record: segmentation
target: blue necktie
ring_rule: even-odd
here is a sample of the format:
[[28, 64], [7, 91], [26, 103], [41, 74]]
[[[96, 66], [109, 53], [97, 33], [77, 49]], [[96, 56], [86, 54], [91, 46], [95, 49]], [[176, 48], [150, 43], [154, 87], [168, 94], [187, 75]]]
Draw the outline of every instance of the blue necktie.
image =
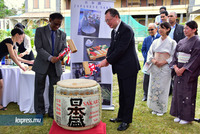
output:
[[55, 31], [51, 31], [51, 35], [52, 45], [52, 56], [54, 56], [54, 35]]
[[155, 38], [155, 36], [152, 36], [152, 43]]

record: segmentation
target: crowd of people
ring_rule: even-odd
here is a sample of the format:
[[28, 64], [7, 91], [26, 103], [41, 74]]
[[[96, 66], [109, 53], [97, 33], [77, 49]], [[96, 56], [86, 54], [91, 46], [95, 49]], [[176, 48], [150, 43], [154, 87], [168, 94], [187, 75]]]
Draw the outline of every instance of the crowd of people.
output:
[[[149, 24], [148, 29], [150, 35], [144, 39], [142, 47], [142, 52], [144, 59], [144, 66], [146, 70], [144, 76], [143, 86], [144, 94], [142, 101], [147, 101], [147, 106], [152, 110], [152, 114], [156, 114], [158, 116], [163, 116], [163, 114], [167, 112], [168, 103], [168, 99], [171, 89], [172, 95], [172, 99], [170, 111], [170, 114], [175, 117], [174, 122], [178, 122], [180, 124], [186, 124], [190, 123], [194, 121], [195, 113], [195, 108], [197, 89], [197, 84], [198, 78], [200, 71], [200, 64], [199, 60], [200, 56], [200, 40], [197, 34], [198, 26], [195, 21], [188, 21], [184, 26], [177, 24], [177, 16], [176, 12], [170, 12], [169, 15], [165, 7], [160, 7], [160, 22], [159, 19], [155, 19], [155, 24]], [[159, 35], [158, 34], [162, 35], [157, 39], [154, 38]], [[155, 25], [158, 24], [158, 27]]]
[[[196, 95], [197, 91], [197, 81], [200, 71], [200, 62], [193, 62], [200, 59], [200, 46], [198, 46], [200, 40], [197, 34], [197, 23], [194, 21], [190, 21], [186, 23], [185, 27], [176, 23], [177, 16], [176, 12], [171, 12], [168, 14], [165, 7], [161, 7], [160, 11], [160, 15], [156, 17], [156, 22], [148, 25], [149, 36], [144, 39], [142, 47], [142, 53], [144, 57], [144, 66], [147, 66], [145, 71], [143, 84], [144, 96], [142, 101], [147, 101], [147, 106], [152, 110], [152, 114], [156, 114], [158, 116], [162, 116], [167, 112], [169, 92], [173, 89], [172, 103], [170, 111], [170, 115], [175, 116], [174, 122], [178, 122], [181, 124], [187, 124], [194, 120]], [[117, 118], [110, 119], [111, 122], [122, 122], [116, 130], [123, 131], [127, 129], [132, 121], [132, 115], [134, 107], [135, 97], [135, 83], [137, 80], [137, 73], [140, 68], [138, 61], [137, 55], [135, 55], [135, 49], [131, 47], [134, 46], [134, 34], [131, 28], [122, 21], [120, 20], [120, 16], [117, 10], [113, 9], [108, 9], [105, 13], [105, 20], [109, 27], [113, 29], [111, 35], [111, 41], [106, 58], [99, 65], [99, 67], [104, 67], [110, 64], [112, 65], [112, 71], [117, 74], [119, 87], [119, 108]]]
[[[173, 87], [172, 100], [170, 114], [175, 117], [174, 122], [178, 122], [181, 124], [188, 124], [194, 120], [195, 112], [195, 107], [197, 88], [197, 82], [200, 71], [200, 40], [197, 34], [198, 24], [194, 21], [188, 21], [184, 27], [176, 22], [177, 16], [176, 12], [172, 12], [168, 13], [165, 7], [160, 7], [160, 15], [156, 17], [155, 22], [148, 25], [149, 36], [144, 39], [142, 47], [142, 52], [144, 59], [144, 66], [148, 65], [147, 71], [144, 75], [143, 87], [144, 93], [143, 101], [147, 101], [147, 106], [152, 110], [152, 114], [156, 114], [158, 116], [162, 116], [167, 112], [169, 92]], [[62, 73], [61, 62], [62, 56], [58, 58], [57, 57], [66, 47], [66, 34], [59, 29], [63, 20], [63, 16], [59, 13], [52, 13], [49, 17], [49, 24], [46, 26], [37, 28], [35, 36], [35, 46], [37, 53], [35, 60], [30, 47], [30, 38], [24, 34], [24, 27], [21, 23], [17, 24], [11, 32], [11, 38], [7, 38], [0, 43], [0, 60], [5, 56], [9, 54], [11, 59], [23, 70], [26, 70], [21, 63], [33, 64], [32, 70], [35, 71], [35, 82], [34, 105], [36, 114], [45, 115], [45, 110], [43, 94], [45, 87], [46, 76], [49, 76], [49, 105], [48, 116], [53, 118], [53, 87], [60, 78]], [[117, 130], [122, 131], [126, 130], [132, 121], [133, 112], [135, 100], [137, 74], [140, 69], [140, 65], [135, 48], [135, 44], [134, 33], [131, 27], [123, 22], [120, 18], [119, 12], [115, 8], [111, 8], [105, 11], [105, 21], [112, 30], [110, 47], [109, 47], [106, 58], [98, 64], [98, 67], [105, 67], [112, 64], [112, 72], [117, 74], [119, 89], [119, 108], [117, 117], [109, 120], [112, 122], [121, 122]], [[0, 69], [0, 110], [7, 110], [7, 108], [2, 106], [3, 78]]]

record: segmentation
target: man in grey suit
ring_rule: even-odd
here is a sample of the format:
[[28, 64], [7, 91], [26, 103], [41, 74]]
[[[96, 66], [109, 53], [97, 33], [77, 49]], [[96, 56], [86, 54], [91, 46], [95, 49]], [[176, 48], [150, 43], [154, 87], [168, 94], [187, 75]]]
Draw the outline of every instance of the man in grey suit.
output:
[[34, 106], [36, 114], [40, 114], [44, 115], [45, 114], [45, 110], [43, 93], [44, 93], [46, 77], [48, 76], [49, 78], [49, 103], [48, 116], [52, 118], [53, 118], [53, 96], [54, 92], [53, 85], [55, 85], [60, 79], [62, 72], [61, 62], [60, 59], [64, 57], [57, 58], [57, 57], [61, 51], [62, 52], [67, 46], [66, 45], [66, 34], [60, 30], [58, 29], [61, 25], [63, 18], [63, 16], [59, 13], [52, 13], [51, 15], [50, 13], [49, 22], [51, 23], [46, 26], [37, 28], [36, 30], [35, 39], [35, 45], [37, 53], [37, 54], [32, 70], [35, 71], [35, 85], [34, 102]]

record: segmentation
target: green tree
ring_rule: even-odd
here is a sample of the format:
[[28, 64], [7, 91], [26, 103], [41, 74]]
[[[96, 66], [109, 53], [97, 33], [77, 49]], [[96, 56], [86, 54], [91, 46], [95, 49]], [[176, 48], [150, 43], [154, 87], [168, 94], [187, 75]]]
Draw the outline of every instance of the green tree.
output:
[[11, 36], [10, 33], [10, 31], [0, 30], [0, 42], [6, 38], [10, 36]]
[[28, 35], [31, 39], [31, 46], [33, 49], [34, 43], [34, 38], [35, 34], [33, 33], [32, 29], [25, 29], [24, 31], [26, 35]]
[[8, 9], [8, 7], [4, 4], [4, 0], [0, 0], [0, 18], [6, 18], [4, 17], [15, 15], [17, 11], [15, 10], [17, 9]]
[[22, 13], [25, 13], [25, 1], [20, 9], [22, 10]]

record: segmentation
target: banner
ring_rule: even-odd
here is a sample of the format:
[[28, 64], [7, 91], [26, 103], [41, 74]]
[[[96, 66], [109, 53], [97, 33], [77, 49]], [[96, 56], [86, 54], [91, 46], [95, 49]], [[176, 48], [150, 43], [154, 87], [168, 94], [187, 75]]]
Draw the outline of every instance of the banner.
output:
[[71, 55], [71, 66], [72, 78], [80, 79], [92, 79], [97, 81], [101, 85], [102, 93], [102, 109], [109, 109], [113, 110], [114, 108], [112, 105], [112, 89], [113, 85], [112, 83], [113, 79], [112, 70], [111, 66], [105, 67], [100, 69], [97, 65], [104, 59], [105, 59], [107, 51], [110, 45], [111, 31], [112, 29], [106, 24], [105, 19], [105, 11], [110, 8], [114, 7], [114, 2], [91, 1], [85, 0], [72, 0], [71, 3], [71, 32], [70, 36], [76, 46], [78, 51]]

